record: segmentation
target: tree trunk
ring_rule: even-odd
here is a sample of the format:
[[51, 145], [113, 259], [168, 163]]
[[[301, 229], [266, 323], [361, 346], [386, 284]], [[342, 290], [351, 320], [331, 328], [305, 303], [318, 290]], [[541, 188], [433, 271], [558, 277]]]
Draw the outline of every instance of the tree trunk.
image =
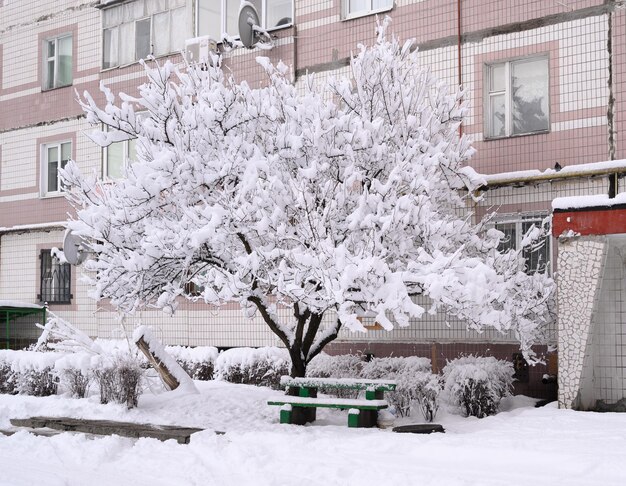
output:
[[294, 378], [299, 377], [305, 377], [307, 363], [302, 359], [302, 351], [300, 347], [294, 347], [289, 349], [289, 352], [292, 363], [291, 371], [290, 376]]

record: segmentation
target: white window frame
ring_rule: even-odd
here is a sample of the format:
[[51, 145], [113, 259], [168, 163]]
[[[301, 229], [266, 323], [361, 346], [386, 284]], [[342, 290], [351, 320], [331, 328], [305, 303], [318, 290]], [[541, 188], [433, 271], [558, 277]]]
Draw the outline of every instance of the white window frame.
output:
[[[64, 140], [56, 142], [42, 144], [40, 149], [41, 157], [40, 155], [41, 165], [40, 169], [41, 173], [41, 189], [40, 193], [42, 197], [51, 197], [60, 196], [64, 193], [59, 174], [59, 170], [62, 166], [62, 146], [65, 144], [69, 144], [70, 161], [72, 157], [72, 140]], [[48, 175], [48, 167], [49, 163], [48, 158], [48, 149], [56, 147], [58, 155], [58, 161], [56, 177], [57, 181], [57, 191], [48, 191], [48, 184], [49, 180]]]
[[[46, 91], [63, 87], [70, 86], [73, 84], [73, 71], [74, 59], [73, 46], [74, 40], [71, 32], [44, 39], [42, 47], [42, 90]], [[72, 42], [72, 49], [71, 70], [72, 74], [69, 83], [65, 84], [59, 84], [58, 80], [59, 62], [59, 40], [70, 38]], [[48, 70], [48, 64], [51, 60], [54, 64], [52, 84], [49, 87]], [[48, 56], [48, 45], [54, 42], [54, 56]]]
[[[139, 62], [139, 58], [137, 52], [137, 23], [149, 19], [150, 21], [150, 44], [149, 55], [154, 55], [155, 36], [154, 19], [155, 15], [168, 12], [170, 16], [169, 24], [170, 28], [167, 34], [171, 39], [172, 12], [183, 8], [189, 16], [187, 5], [183, 4], [170, 9], [158, 11], [141, 17], [129, 19], [124, 19], [124, 21], [106, 27], [102, 18], [101, 27], [101, 40], [102, 44], [101, 65], [102, 70], [112, 69], [130, 65]], [[131, 60], [122, 62], [121, 38], [122, 32], [121, 26], [132, 22], [133, 34], [133, 59]], [[104, 67], [105, 43], [105, 31], [116, 29], [117, 58], [116, 63], [109, 66]], [[177, 53], [186, 46], [182, 45], [172, 50], [171, 44], [169, 52], [158, 54], [158, 57], [168, 56]], [[124, 5], [119, 6], [115, 5], [110, 9], [123, 7]], [[191, 22], [187, 22], [187, 27], [191, 27]], [[164, 35], [163, 32], [158, 35]]]
[[[138, 139], [133, 138], [113, 143], [117, 144], [122, 144], [122, 172], [124, 172], [132, 165], [130, 155], [130, 142], [134, 140], [135, 141]], [[112, 177], [109, 173], [109, 149], [112, 143], [104, 149], [104, 168], [103, 179], [111, 181], [118, 180], [118, 177]]]
[[[497, 229], [499, 225], [510, 224], [515, 224], [515, 242], [514, 249], [519, 250], [521, 249], [521, 244], [524, 234], [522, 227], [524, 223], [534, 223], [536, 226], [541, 227], [543, 220], [547, 217], [547, 213], [517, 213], [519, 214], [499, 215], [493, 220], [493, 227]], [[550, 234], [547, 234], [545, 243], [546, 247], [547, 262], [545, 264], [549, 275], [552, 275], [553, 271], [553, 265], [552, 244]]]
[[394, 7], [395, 0], [389, 0], [387, 5], [382, 7], [376, 8], [373, 7], [373, 0], [368, 0], [370, 4], [369, 8], [352, 12], [350, 11], [349, 0], [341, 0], [342, 4], [342, 20], [348, 20], [375, 14], [392, 10]]
[[[293, 26], [293, 21], [295, 14], [295, 0], [291, 0], [291, 10], [290, 14], [291, 18], [291, 22], [273, 27], [266, 27], [267, 23], [268, 9], [267, 0], [261, 0], [262, 4], [262, 10], [259, 14], [261, 25], [266, 31], [271, 32]], [[238, 32], [234, 33], [228, 33], [227, 30], [227, 21], [226, 10], [227, 0], [209, 0], [212, 1], [220, 2], [220, 18], [221, 31], [216, 41], [221, 43], [223, 33], [227, 33], [232, 37], [235, 38], [239, 38]], [[194, 23], [196, 36], [200, 36], [199, 13], [198, 0], [196, 0], [195, 16]]]
[[[498, 139], [544, 133], [550, 132], [550, 79], [549, 56], [545, 54], [541, 54], [510, 59], [502, 61], [487, 63], [483, 72], [484, 96], [483, 111], [485, 115], [484, 120], [485, 139]], [[530, 62], [535, 60], [547, 60], [548, 90], [546, 94], [548, 98], [548, 128], [540, 130], [521, 133], [513, 133], [513, 116], [512, 83], [511, 66], [516, 63]], [[491, 98], [500, 95], [504, 95], [505, 101], [505, 112], [504, 135], [492, 135], [492, 129]], [[491, 90], [491, 73], [493, 68], [499, 66], [504, 66], [505, 70], [505, 85], [504, 90], [494, 91]]]

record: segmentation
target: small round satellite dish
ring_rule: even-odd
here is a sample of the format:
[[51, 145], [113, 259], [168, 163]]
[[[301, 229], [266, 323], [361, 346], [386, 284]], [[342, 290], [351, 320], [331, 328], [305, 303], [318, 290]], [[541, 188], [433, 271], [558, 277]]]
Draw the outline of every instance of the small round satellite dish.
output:
[[243, 2], [240, 8], [238, 20], [238, 26], [240, 39], [243, 45], [247, 48], [252, 48], [256, 44], [257, 36], [254, 27], [260, 25], [259, 15], [255, 7], [249, 2]]
[[72, 230], [67, 230], [64, 237], [63, 246], [63, 252], [68, 263], [77, 266], [83, 263], [87, 256], [87, 252], [83, 245], [84, 240], [70, 231]]

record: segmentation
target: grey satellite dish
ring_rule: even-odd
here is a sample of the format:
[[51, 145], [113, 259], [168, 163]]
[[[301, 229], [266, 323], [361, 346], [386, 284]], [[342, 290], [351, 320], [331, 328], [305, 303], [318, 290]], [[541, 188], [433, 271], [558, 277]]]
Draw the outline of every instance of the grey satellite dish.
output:
[[258, 13], [255, 7], [249, 2], [242, 2], [239, 13], [238, 22], [238, 29], [241, 43], [247, 48], [251, 48], [261, 41], [265, 43], [271, 43], [271, 39], [267, 33], [260, 26], [260, 21]]
[[63, 253], [68, 263], [77, 266], [83, 263], [86, 258], [88, 253], [85, 247], [83, 238], [72, 233], [71, 230], [67, 230], [64, 237], [63, 246]]

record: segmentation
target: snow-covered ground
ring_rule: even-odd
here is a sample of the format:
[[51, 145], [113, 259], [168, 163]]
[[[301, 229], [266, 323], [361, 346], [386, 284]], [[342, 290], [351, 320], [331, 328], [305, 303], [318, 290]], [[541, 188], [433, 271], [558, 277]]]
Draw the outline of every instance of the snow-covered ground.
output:
[[[65, 416], [196, 426], [208, 429], [193, 436], [190, 445], [146, 439], [134, 440], [115, 436], [97, 437], [66, 433], [50, 437], [38, 437], [22, 431], [10, 437], [0, 436], [0, 485], [25, 485], [244, 485], [482, 485], [626, 485], [626, 414], [599, 414], [558, 410], [554, 404], [534, 409], [532, 400], [522, 397], [507, 400], [497, 416], [482, 419], [466, 418], [440, 411], [437, 422], [444, 425], [447, 433], [427, 435], [397, 434], [381, 429], [348, 429], [346, 411], [318, 410], [318, 422], [309, 426], [279, 425], [278, 408], [266, 406], [266, 399], [281, 393], [264, 388], [215, 382], [196, 382], [201, 394], [185, 395], [167, 394], [142, 396], [138, 409], [127, 411], [119, 405], [100, 405], [95, 397], [80, 400], [59, 396], [45, 398], [0, 395], [0, 428], [10, 428], [9, 419], [36, 415]], [[420, 423], [419, 415], [395, 423]], [[216, 435], [213, 430], [226, 431], [225, 435]]]

